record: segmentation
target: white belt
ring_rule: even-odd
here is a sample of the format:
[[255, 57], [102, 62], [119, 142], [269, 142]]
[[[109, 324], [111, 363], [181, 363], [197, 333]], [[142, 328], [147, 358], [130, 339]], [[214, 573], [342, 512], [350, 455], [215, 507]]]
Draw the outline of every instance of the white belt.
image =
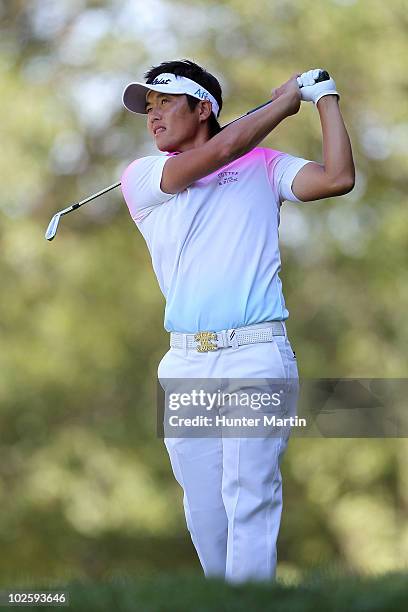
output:
[[271, 321], [266, 323], [256, 324], [239, 328], [224, 330], [218, 332], [206, 331], [201, 331], [195, 334], [186, 334], [175, 332], [171, 332], [170, 337], [170, 346], [173, 348], [193, 348], [200, 352], [205, 352], [217, 350], [220, 348], [233, 347], [235, 348], [240, 345], [272, 341], [274, 335], [286, 335], [286, 328], [283, 321]]

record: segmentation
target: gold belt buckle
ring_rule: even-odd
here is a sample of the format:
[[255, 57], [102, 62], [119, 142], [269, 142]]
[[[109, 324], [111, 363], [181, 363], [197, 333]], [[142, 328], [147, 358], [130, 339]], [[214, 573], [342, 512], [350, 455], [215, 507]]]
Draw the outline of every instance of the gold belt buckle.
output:
[[199, 342], [197, 349], [198, 352], [204, 352], [213, 351], [218, 349], [217, 345], [212, 343], [212, 341], [217, 340], [217, 335], [215, 332], [207, 331], [202, 331], [195, 334], [194, 338], [196, 342]]

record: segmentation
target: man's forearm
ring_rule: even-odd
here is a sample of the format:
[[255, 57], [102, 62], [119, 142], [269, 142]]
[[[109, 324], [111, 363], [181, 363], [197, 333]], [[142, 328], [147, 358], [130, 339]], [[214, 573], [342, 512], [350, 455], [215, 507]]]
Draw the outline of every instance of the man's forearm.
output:
[[253, 149], [284, 119], [293, 113], [291, 110], [291, 97], [285, 95], [278, 98], [266, 106], [238, 120], [227, 126], [219, 133], [214, 136], [213, 140], [219, 139], [220, 145], [228, 151], [232, 160], [237, 158]]
[[334, 184], [340, 183], [344, 181], [354, 183], [355, 171], [350, 140], [341, 114], [337, 97], [333, 95], [328, 95], [323, 97], [318, 101], [317, 106], [321, 120], [323, 144], [323, 163], [327, 176], [331, 178]]

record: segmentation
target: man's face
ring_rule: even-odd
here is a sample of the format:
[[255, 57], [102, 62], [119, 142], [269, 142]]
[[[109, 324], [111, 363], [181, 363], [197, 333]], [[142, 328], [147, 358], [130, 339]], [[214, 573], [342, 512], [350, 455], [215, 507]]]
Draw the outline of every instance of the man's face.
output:
[[169, 152], [186, 150], [191, 147], [197, 134], [200, 125], [198, 105], [194, 111], [190, 110], [185, 94], [165, 94], [153, 91], [148, 91], [146, 98], [147, 124], [148, 130], [152, 135], [156, 145], [159, 150]]

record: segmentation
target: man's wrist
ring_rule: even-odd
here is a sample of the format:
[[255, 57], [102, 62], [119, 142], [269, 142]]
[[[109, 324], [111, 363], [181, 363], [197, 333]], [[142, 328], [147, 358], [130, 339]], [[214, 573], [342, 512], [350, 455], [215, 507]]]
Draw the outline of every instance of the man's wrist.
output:
[[289, 116], [296, 114], [299, 110], [301, 102], [300, 96], [296, 94], [290, 93], [286, 93], [281, 96], [283, 103], [284, 101], [286, 111], [286, 115]]
[[320, 109], [325, 107], [326, 106], [331, 106], [334, 104], [338, 105], [339, 100], [339, 96], [335, 94], [328, 94], [321, 97], [316, 104], [316, 106], [320, 111]]

